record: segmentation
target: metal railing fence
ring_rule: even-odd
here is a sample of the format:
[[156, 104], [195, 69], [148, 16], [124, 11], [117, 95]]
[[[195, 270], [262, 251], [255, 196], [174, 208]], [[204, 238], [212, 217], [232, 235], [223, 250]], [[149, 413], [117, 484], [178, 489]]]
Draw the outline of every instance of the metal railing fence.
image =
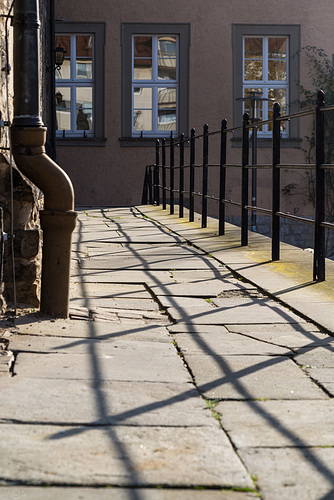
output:
[[[223, 118], [220, 130], [209, 132], [208, 124], [204, 125], [202, 134], [196, 135], [195, 129], [191, 129], [190, 138], [185, 138], [183, 132], [177, 141], [171, 133], [170, 139], [157, 140], [155, 163], [146, 167], [142, 204], [159, 205], [162, 197], [162, 208], [166, 209], [168, 192], [170, 215], [175, 213], [175, 193], [178, 193], [179, 217], [184, 218], [185, 197], [188, 195], [189, 221], [194, 222], [195, 206], [195, 197], [201, 198], [201, 228], [207, 227], [208, 209], [208, 200], [213, 200], [218, 203], [218, 235], [225, 234], [225, 206], [229, 204], [239, 207], [241, 215], [241, 246], [248, 246], [248, 222], [249, 212], [254, 211], [271, 217], [272, 238], [271, 255], [272, 261], [280, 260], [280, 219], [285, 218], [314, 226], [313, 281], [325, 281], [325, 229], [334, 229], [334, 223], [325, 221], [325, 170], [334, 169], [334, 164], [325, 164], [325, 123], [324, 114], [334, 110], [334, 106], [325, 106], [323, 91], [318, 90], [315, 108], [281, 116], [279, 103], [273, 105], [273, 117], [269, 120], [251, 123], [248, 113], [244, 113], [241, 127], [227, 128], [227, 121]], [[314, 220], [280, 211], [280, 172], [282, 168], [287, 169], [315, 169], [315, 197]], [[280, 164], [281, 140], [281, 123], [310, 115], [314, 115], [315, 125], [315, 164]], [[271, 187], [272, 197], [271, 208], [264, 208], [248, 204], [249, 194], [249, 169], [271, 169], [272, 173]], [[249, 135], [251, 130], [271, 123], [272, 135], [272, 163], [265, 165], [249, 165], [250, 140]], [[241, 169], [241, 203], [226, 199], [226, 170], [237, 167]], [[242, 152], [241, 165], [227, 165], [227, 136], [239, 130], [242, 134]], [[216, 135], [220, 137], [220, 160], [218, 165], [209, 164], [209, 138]], [[208, 177], [210, 168], [219, 168], [219, 195], [208, 194]], [[195, 191], [195, 173], [199, 168], [202, 172], [202, 192]], [[197, 143], [202, 139], [202, 149], [201, 162], [196, 164]], [[185, 163], [185, 145], [189, 145], [189, 163]], [[188, 175], [188, 189], [185, 189], [185, 170], [189, 170]], [[177, 190], [175, 186], [175, 178], [177, 170], [179, 174]], [[177, 165], [175, 151], [177, 147], [179, 152]], [[167, 150], [169, 150], [169, 165], [167, 161]], [[169, 185], [167, 185], [167, 172], [169, 172]]]

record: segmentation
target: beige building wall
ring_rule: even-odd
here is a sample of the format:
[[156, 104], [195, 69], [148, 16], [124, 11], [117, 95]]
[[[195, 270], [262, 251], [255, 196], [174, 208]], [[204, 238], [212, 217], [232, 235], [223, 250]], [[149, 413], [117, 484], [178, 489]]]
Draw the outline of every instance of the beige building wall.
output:
[[[208, 123], [211, 131], [219, 129], [222, 118], [226, 118], [230, 127], [233, 123], [234, 96], [233, 91], [233, 63], [232, 24], [300, 24], [301, 34], [300, 46], [312, 45], [322, 48], [331, 56], [334, 52], [334, 38], [332, 34], [332, 24], [334, 5], [332, 0], [300, 0], [293, 2], [289, 0], [272, 1], [244, 0], [233, 2], [224, 0], [188, 1], [171, 0], [167, 2], [152, 0], [127, 0], [120, 2], [105, 0], [93, 1], [70, 0], [56, 0], [56, 19], [74, 22], [104, 22], [106, 30], [105, 65], [105, 136], [107, 140], [105, 145], [93, 147], [61, 145], [57, 147], [57, 161], [69, 174], [75, 186], [77, 205], [130, 205], [140, 203], [145, 169], [145, 165], [155, 162], [155, 152], [153, 147], [125, 147], [120, 143], [122, 112], [122, 66], [121, 23], [190, 23], [191, 29], [189, 91], [189, 127], [195, 127], [197, 132], [201, 131], [204, 123]], [[282, 163], [304, 162], [304, 154], [299, 147], [288, 147], [282, 153]], [[259, 204], [266, 204], [270, 197], [268, 185], [268, 174], [259, 174], [258, 182]], [[228, 189], [227, 197], [236, 198], [240, 196], [239, 173], [229, 174], [233, 186]], [[240, 162], [242, 151], [229, 140], [228, 163]], [[302, 84], [308, 85], [308, 69], [302, 52], [300, 63], [300, 76]], [[258, 163], [271, 162], [271, 150], [259, 148]], [[212, 139], [210, 162], [216, 163], [218, 156], [218, 140]], [[292, 210], [296, 200], [289, 196], [284, 203], [284, 208]], [[212, 189], [217, 185], [216, 175], [210, 173]], [[310, 131], [301, 123], [300, 138]], [[298, 180], [298, 174], [286, 182]]]

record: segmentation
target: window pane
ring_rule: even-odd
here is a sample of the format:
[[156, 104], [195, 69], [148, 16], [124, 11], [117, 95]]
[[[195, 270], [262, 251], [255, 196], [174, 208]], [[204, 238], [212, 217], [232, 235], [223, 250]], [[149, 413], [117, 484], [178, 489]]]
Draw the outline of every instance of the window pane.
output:
[[76, 79], [92, 79], [92, 51], [93, 37], [88, 35], [89, 36], [82, 36], [76, 36]]
[[281, 60], [269, 60], [268, 63], [268, 79], [271, 81], [284, 81], [287, 79], [286, 68], [286, 61]]
[[268, 43], [268, 56], [271, 60], [272, 58], [279, 59], [285, 59], [286, 57], [286, 52], [287, 48], [286, 43], [286, 38], [269, 38]]
[[245, 38], [245, 58], [247, 59], [251, 58], [252, 59], [262, 59], [263, 49], [263, 39], [261, 38]]
[[56, 90], [56, 107], [57, 109], [70, 108], [71, 106], [71, 94], [70, 87], [57, 87]]
[[138, 57], [151, 58], [152, 56], [152, 37], [150, 36], [134, 36], [134, 58]]
[[[268, 118], [272, 120], [273, 110], [273, 105], [276, 101], [280, 104], [281, 108], [281, 115], [287, 114], [287, 93], [286, 89], [268, 89], [268, 97], [274, 99], [274, 101], [270, 102], [269, 105]], [[287, 122], [283, 121], [281, 123], [281, 130], [285, 132], [286, 128]], [[269, 130], [272, 130], [272, 126], [273, 125], [269, 124]]]
[[262, 60], [247, 60], [246, 62], [245, 60], [244, 79], [246, 81], [254, 81], [263, 80], [263, 67]]
[[56, 79], [70, 79], [71, 75], [70, 74], [70, 67], [71, 49], [70, 36], [66, 35], [57, 35], [55, 38], [55, 47], [61, 46], [65, 50], [64, 57], [64, 61], [62, 65], [59, 70], [56, 70]]
[[[263, 101], [259, 101], [257, 104], [257, 109], [255, 109], [256, 107], [256, 102], [251, 103], [251, 100], [244, 101], [244, 114], [246, 111], [249, 115], [251, 119], [254, 115], [255, 112], [255, 117], [261, 121], [263, 120]], [[245, 90], [244, 88], [244, 97], [248, 97], [253, 94], [255, 98], [256, 97], [262, 98], [263, 96], [263, 91], [261, 88], [255, 89], [246, 88]], [[258, 130], [262, 132], [262, 127], [259, 127]]]
[[[268, 89], [268, 97], [275, 100], [271, 102], [270, 101], [268, 108], [269, 108], [268, 113], [268, 118], [272, 120], [273, 114], [273, 106], [277, 101], [281, 107], [281, 115], [283, 115], [287, 114], [286, 90], [287, 89]], [[285, 132], [286, 128], [287, 122], [281, 122], [281, 130]], [[272, 130], [272, 125], [270, 124], [269, 123], [268, 130]]]
[[151, 131], [152, 129], [152, 111], [150, 110], [134, 110], [134, 122], [133, 126], [135, 131]]
[[135, 87], [133, 91], [133, 96], [134, 108], [136, 109], [140, 108], [141, 109], [152, 109], [152, 88], [141, 88]]
[[152, 78], [152, 59], [134, 59], [134, 77], [133, 75], [134, 80], [151, 80]]
[[71, 93], [70, 88], [66, 87], [57, 87], [56, 90], [56, 96], [55, 94], [56, 102], [56, 126], [57, 130], [71, 130], [71, 99], [70, 97]]
[[76, 111], [77, 115], [76, 118], [76, 122], [77, 130], [93, 130], [93, 114], [92, 91], [92, 87], [77, 87], [76, 92], [76, 96], [77, 100], [76, 105]]
[[161, 108], [175, 108], [176, 106], [176, 88], [159, 88], [158, 91], [158, 107]]
[[176, 58], [159, 58], [158, 61], [158, 77], [159, 79], [170, 80], [176, 80]]
[[158, 57], [176, 57], [176, 37], [169, 36], [165, 36], [163, 37], [159, 37], [158, 40]]
[[176, 110], [159, 110], [158, 113], [158, 130], [176, 130]]

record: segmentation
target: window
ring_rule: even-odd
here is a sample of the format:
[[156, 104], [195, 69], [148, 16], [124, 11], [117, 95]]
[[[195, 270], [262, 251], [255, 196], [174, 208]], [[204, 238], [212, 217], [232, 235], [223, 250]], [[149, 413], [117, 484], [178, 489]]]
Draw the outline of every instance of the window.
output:
[[133, 35], [133, 44], [132, 84], [133, 94], [133, 113], [132, 136], [139, 135], [145, 133], [156, 136], [166, 132], [170, 135], [170, 130], [177, 134], [177, 117], [178, 67], [178, 37], [169, 35], [151, 36]]
[[55, 71], [55, 92], [56, 119], [57, 139], [63, 139], [77, 139], [81, 144], [83, 140], [103, 140], [104, 130], [104, 89], [103, 66], [104, 40], [104, 25], [99, 23], [93, 24], [77, 24], [57, 23], [55, 43], [56, 47], [61, 46], [65, 52], [63, 65]]
[[182, 25], [122, 24], [123, 62], [123, 100], [122, 143], [127, 142], [133, 140], [146, 142], [159, 137], [169, 137], [172, 132], [176, 138], [181, 132], [188, 133], [188, 95], [189, 25]]
[[[233, 25], [234, 84], [234, 123], [240, 125], [243, 112], [248, 111], [252, 117], [251, 102], [242, 100], [250, 95], [261, 98], [258, 119], [267, 120], [272, 117], [272, 107], [274, 102], [279, 102], [281, 106], [281, 113], [284, 114], [296, 111], [298, 102], [299, 60], [298, 53], [300, 46], [300, 31], [299, 26], [291, 25], [286, 26], [274, 25]], [[294, 120], [289, 124], [282, 122], [282, 138], [289, 139], [299, 139], [298, 121]], [[259, 128], [258, 134], [259, 138], [271, 137], [271, 124]]]
[[[262, 120], [269, 120], [272, 116], [272, 106], [273, 102], [277, 102], [281, 105], [281, 114], [287, 114], [288, 90], [288, 69], [287, 65], [288, 45], [288, 37], [250, 36], [244, 36], [243, 41], [243, 98], [253, 95], [255, 100], [259, 97], [259, 116], [254, 117]], [[255, 110], [251, 109], [250, 101], [243, 101], [244, 112], [248, 112], [252, 118]], [[259, 128], [258, 135], [266, 136], [272, 128], [271, 124]], [[283, 126], [282, 135], [287, 135], [286, 125], [283, 121]]]

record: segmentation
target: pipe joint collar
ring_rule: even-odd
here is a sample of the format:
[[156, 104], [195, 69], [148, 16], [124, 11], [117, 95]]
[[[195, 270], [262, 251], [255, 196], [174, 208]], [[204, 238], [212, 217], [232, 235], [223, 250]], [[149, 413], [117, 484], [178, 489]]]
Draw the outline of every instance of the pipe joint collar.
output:
[[46, 127], [18, 127], [12, 126], [11, 131], [12, 143], [14, 148], [33, 148], [44, 147], [46, 140]]
[[66, 232], [64, 233], [70, 234], [74, 231], [76, 224], [77, 212], [72, 210], [41, 210], [40, 215], [41, 227], [43, 231], [53, 231], [61, 233]]

